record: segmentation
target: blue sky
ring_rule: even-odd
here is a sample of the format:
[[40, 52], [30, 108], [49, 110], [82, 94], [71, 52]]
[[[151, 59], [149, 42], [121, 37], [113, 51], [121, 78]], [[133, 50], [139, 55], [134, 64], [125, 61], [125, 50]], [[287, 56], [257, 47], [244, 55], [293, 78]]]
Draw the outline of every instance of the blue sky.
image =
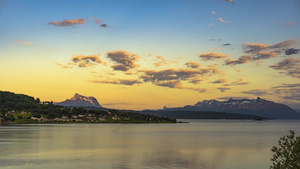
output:
[[[76, 0], [0, 0], [0, 18], [1, 22], [0, 33], [0, 64], [1, 74], [0, 90], [5, 90], [32, 95], [43, 100], [61, 101], [70, 97], [75, 93], [94, 96], [102, 103], [119, 108], [141, 109], [148, 108], [160, 108], [165, 105], [178, 106], [195, 103], [204, 99], [216, 99], [224, 97], [235, 97], [254, 98], [258, 96], [271, 100], [287, 104], [294, 107], [300, 107], [299, 69], [300, 9], [300, 3], [296, 0], [202, 0], [112, 0], [108, 1]], [[187, 67], [188, 61], [201, 65], [197, 67]], [[244, 55], [248, 55], [244, 63], [237, 59], [245, 59]], [[256, 48], [256, 52], [248, 51], [252, 48]]]

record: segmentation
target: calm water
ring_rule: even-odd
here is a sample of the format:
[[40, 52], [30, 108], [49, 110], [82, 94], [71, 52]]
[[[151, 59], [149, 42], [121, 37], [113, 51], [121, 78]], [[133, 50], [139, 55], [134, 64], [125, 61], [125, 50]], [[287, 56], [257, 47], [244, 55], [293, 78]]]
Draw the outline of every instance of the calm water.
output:
[[269, 167], [272, 154], [271, 149], [273, 145], [277, 145], [277, 142], [280, 136], [288, 134], [291, 129], [295, 131], [298, 136], [300, 133], [300, 121], [230, 121], [220, 120], [211, 121], [191, 120], [191, 123], [177, 124], [45, 124], [0, 126], [0, 169], [46, 169], [61, 168], [65, 169], [84, 168], [104, 168], [135, 169], [184, 168], [207, 169], [263, 169]]

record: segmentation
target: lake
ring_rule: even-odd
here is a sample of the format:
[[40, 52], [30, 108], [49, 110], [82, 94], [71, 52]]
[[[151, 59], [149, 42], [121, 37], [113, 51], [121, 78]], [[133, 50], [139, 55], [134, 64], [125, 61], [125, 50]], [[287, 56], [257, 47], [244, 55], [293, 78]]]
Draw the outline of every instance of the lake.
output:
[[270, 168], [272, 154], [271, 149], [273, 145], [277, 145], [279, 137], [289, 134], [289, 130], [294, 130], [296, 135], [300, 135], [300, 121], [281, 121], [277, 120], [263, 121], [216, 120], [182, 120], [190, 123], [164, 124], [40, 124], [14, 125], [0, 126], [0, 169], [54, 169], [52, 168], [63, 169], [86, 168], [93, 169], [103, 168], [126, 169], [161, 169], [159, 168], [183, 169], [187, 168], [192, 169], [259, 169]]

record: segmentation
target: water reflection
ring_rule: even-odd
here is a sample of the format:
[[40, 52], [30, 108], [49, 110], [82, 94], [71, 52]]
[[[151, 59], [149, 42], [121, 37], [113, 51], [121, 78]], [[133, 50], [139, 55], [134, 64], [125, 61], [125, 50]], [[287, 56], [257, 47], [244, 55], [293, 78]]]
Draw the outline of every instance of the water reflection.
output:
[[255, 122], [251, 121], [200, 121], [187, 124], [79, 124], [27, 125], [0, 126], [0, 168], [9, 169], [35, 169], [42, 168], [46, 169], [59, 168], [118, 168], [123, 169], [144, 168], [148, 169], [171, 168], [187, 168], [210, 169], [236, 168], [241, 169], [268, 168], [272, 154], [270, 150], [272, 146], [276, 144], [279, 137], [288, 133], [288, 130], [293, 129], [298, 133], [300, 132], [299, 121], [288, 122], [278, 121]]

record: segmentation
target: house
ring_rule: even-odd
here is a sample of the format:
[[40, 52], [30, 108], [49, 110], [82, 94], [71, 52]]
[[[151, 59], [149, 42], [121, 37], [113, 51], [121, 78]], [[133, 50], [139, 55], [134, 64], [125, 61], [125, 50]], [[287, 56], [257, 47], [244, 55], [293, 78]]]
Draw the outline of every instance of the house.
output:
[[5, 119], [1, 117], [0, 118], [0, 122], [6, 121], [5, 120]]

